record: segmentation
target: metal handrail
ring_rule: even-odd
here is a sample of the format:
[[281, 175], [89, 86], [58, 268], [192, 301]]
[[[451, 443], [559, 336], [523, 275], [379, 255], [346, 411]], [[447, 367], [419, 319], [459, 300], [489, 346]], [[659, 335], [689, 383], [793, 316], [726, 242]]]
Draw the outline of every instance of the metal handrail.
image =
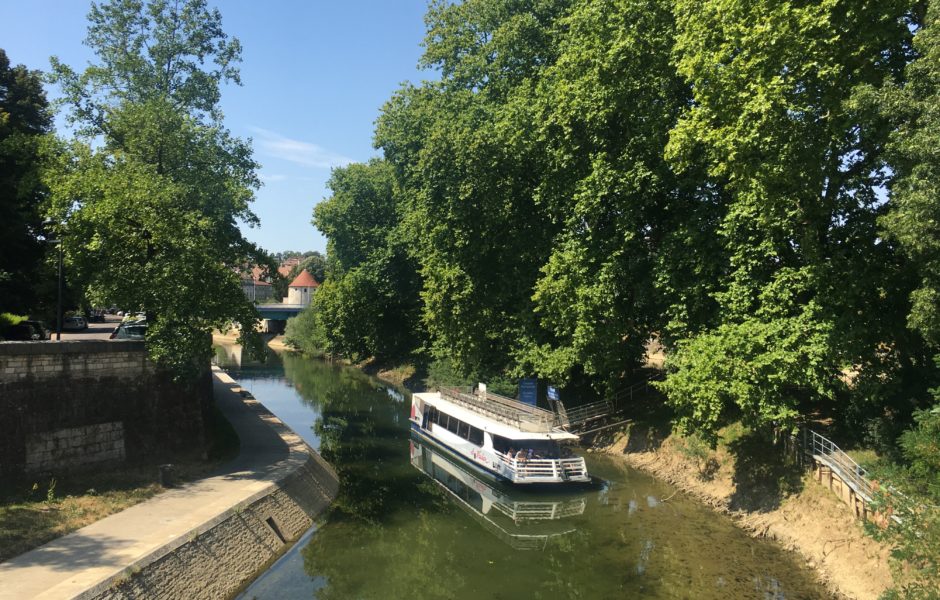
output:
[[651, 382], [664, 377], [663, 372], [656, 372], [643, 380], [621, 389], [614, 393], [610, 398], [566, 409], [560, 402], [556, 402], [556, 411], [563, 415], [562, 422], [566, 428], [577, 428], [588, 422], [623, 412], [627, 403], [632, 402], [634, 396], [640, 392], [648, 392]]
[[558, 417], [555, 413], [502, 396], [488, 392], [484, 395], [465, 392], [457, 388], [440, 388], [441, 394], [452, 402], [493, 418], [523, 431], [536, 432], [551, 432], [558, 424]]
[[583, 405], [566, 410], [566, 425], [570, 427], [577, 427], [589, 421], [604, 417], [614, 412], [614, 403], [607, 399], [596, 402]]
[[587, 472], [586, 463], [583, 457], [577, 457], [553, 459], [543, 459], [539, 458], [525, 459], [508, 458], [497, 451], [496, 455], [499, 461], [508, 466], [511, 470], [513, 481], [519, 481], [527, 479], [552, 480], [568, 477], [584, 477]]
[[866, 501], [870, 501], [875, 497], [876, 487], [868, 477], [868, 471], [861, 466], [833, 442], [815, 431], [804, 429], [804, 449], [810, 456], [823, 458], [832, 467], [838, 471], [840, 476], [858, 493], [865, 497]]
[[631, 385], [616, 392], [611, 397], [610, 401], [616, 405], [622, 404], [624, 400], [632, 401], [635, 394], [641, 391], [646, 392], [649, 390], [651, 382], [665, 378], [665, 372], [661, 371], [657, 371], [642, 381]]

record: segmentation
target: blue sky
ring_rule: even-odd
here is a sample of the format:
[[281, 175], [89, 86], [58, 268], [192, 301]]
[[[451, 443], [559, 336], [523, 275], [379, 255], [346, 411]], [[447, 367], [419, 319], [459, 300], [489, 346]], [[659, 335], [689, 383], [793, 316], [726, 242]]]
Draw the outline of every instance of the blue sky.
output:
[[[310, 223], [313, 206], [328, 194], [325, 184], [332, 167], [378, 155], [372, 147], [373, 125], [381, 106], [402, 83], [434, 76], [416, 68], [422, 49], [426, 0], [280, 0], [209, 1], [222, 12], [225, 32], [240, 39], [243, 49], [241, 72], [243, 87], [227, 86], [223, 91], [222, 104], [228, 128], [237, 136], [252, 139], [264, 184], [253, 207], [261, 222], [260, 228], [243, 228], [246, 237], [270, 251], [297, 250], [325, 250], [325, 240]], [[86, 16], [91, 3], [84, 0], [0, 0], [0, 44], [12, 63], [46, 71], [52, 54], [77, 70], [94, 57], [82, 43], [86, 33]]]

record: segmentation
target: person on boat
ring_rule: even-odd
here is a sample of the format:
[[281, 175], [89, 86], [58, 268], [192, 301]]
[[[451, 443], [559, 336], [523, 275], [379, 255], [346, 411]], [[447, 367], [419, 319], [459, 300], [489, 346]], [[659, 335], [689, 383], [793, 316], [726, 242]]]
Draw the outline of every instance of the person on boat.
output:
[[515, 457], [517, 461], [521, 461], [519, 462], [525, 461], [527, 456], [525, 450], [521, 449], [517, 452], [517, 453]]

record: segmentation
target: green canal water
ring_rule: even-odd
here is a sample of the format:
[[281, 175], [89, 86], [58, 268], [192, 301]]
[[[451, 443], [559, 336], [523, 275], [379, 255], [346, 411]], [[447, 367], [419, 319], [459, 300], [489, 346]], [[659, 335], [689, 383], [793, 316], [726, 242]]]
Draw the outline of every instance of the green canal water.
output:
[[[614, 458], [587, 454], [589, 470], [599, 480], [594, 485], [562, 492], [514, 490], [471, 475], [443, 451], [412, 438], [408, 428], [409, 394], [351, 369], [285, 354], [261, 366], [226, 366], [234, 377], [332, 463], [341, 478], [341, 491], [332, 508], [298, 544], [246, 589], [241, 598], [384, 599], [593, 599], [668, 598], [720, 599], [733, 598], [780, 599], [830, 598], [822, 586], [796, 556], [766, 542], [751, 539], [730, 522], [663, 483], [626, 467]], [[232, 359], [219, 350], [223, 363]]]

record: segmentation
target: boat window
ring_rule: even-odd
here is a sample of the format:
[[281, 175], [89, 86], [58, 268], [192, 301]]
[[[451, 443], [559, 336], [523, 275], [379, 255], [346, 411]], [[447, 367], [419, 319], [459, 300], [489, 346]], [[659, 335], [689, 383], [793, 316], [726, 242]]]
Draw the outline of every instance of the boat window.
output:
[[460, 421], [452, 416], [450, 416], [447, 426], [448, 431], [456, 434], [458, 431], [458, 426]]
[[527, 453], [531, 450], [532, 457], [537, 458], [552, 459], [556, 459], [560, 457], [560, 449], [558, 443], [553, 440], [515, 440], [517, 447], [523, 450]]
[[492, 435], [493, 445], [494, 450], [501, 453], [505, 453], [510, 447], [510, 443], [508, 439], [504, 437], [497, 435]]
[[469, 425], [463, 422], [459, 422], [459, 427], [457, 432], [458, 436], [465, 439], [469, 439]]
[[484, 436], [482, 430], [476, 427], [470, 426], [469, 431], [469, 441], [478, 446], [482, 446], [484, 441]]

